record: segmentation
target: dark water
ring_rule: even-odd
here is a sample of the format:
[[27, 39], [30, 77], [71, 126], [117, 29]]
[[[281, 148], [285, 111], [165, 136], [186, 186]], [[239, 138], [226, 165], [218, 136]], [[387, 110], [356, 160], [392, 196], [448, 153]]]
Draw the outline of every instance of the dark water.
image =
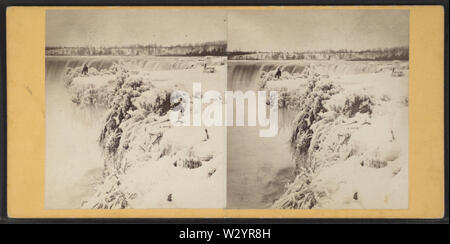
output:
[[[249, 209], [268, 208], [285, 191], [285, 184], [289, 182], [293, 179], [294, 163], [292, 159], [289, 141], [293, 119], [297, 112], [284, 109], [279, 109], [278, 115], [279, 127], [278, 135], [274, 137], [259, 137], [260, 126], [252, 127], [248, 126], [238, 127], [228, 127], [227, 134], [227, 208], [242, 208]], [[232, 62], [228, 61], [228, 90], [256, 90], [259, 77], [262, 71], [267, 71], [274, 70], [278, 68], [292, 72], [301, 72], [305, 66], [301, 65], [270, 62]]]

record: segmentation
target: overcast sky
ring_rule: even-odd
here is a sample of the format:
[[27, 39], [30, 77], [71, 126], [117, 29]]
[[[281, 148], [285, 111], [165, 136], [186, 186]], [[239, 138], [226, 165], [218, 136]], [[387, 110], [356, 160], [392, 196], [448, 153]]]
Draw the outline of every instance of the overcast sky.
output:
[[355, 50], [401, 46], [409, 46], [409, 10], [273, 10], [269, 11], [259, 10], [245, 10], [243, 11], [230, 11], [228, 15], [228, 49], [232, 51], [238, 50], [247, 51], [283, 51], [337, 49], [350, 49]]
[[193, 43], [222, 40], [226, 40], [227, 23], [226, 16], [226, 12], [221, 10], [177, 10], [48, 10], [46, 21], [46, 46], [105, 46], [139, 44], [147, 44], [154, 43], [164, 45], [173, 45], [187, 43]]
[[221, 40], [228, 40], [228, 50], [259, 51], [294, 51], [336, 49], [350, 49], [355, 50], [401, 46], [409, 46], [409, 10], [227, 10], [184, 10], [47, 10], [46, 39], [46, 46], [106, 46], [156, 43], [163, 45], [171, 45]]

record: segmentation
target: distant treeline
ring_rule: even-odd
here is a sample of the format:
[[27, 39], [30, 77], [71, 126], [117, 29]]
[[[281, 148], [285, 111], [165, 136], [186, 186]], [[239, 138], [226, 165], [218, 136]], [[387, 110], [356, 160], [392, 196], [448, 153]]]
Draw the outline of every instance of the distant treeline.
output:
[[371, 60], [375, 61], [388, 60], [409, 60], [409, 47], [393, 47], [395, 48], [375, 49], [370, 49], [358, 51], [354, 51], [345, 49], [337, 50], [308, 51], [300, 52], [255, 52], [235, 51], [227, 53], [228, 59], [235, 60], [347, 60], [354, 61]]
[[215, 41], [213, 42], [208, 42], [193, 44], [188, 44], [168, 46], [164, 46], [155, 44], [143, 45], [118, 46], [108, 47], [57, 47], [51, 46], [45, 48], [46, 55], [51, 56], [100, 56], [104, 55], [119, 56], [139, 56], [143, 55], [170, 56], [226, 56], [226, 52], [227, 46], [225, 41]]
[[409, 47], [402, 47], [370, 49], [358, 51], [344, 49], [338, 50], [306, 51], [298, 52], [263, 52], [241, 51], [235, 51], [227, 52], [227, 45], [226, 41], [216, 41], [193, 44], [187, 44], [168, 46], [156, 45], [158, 44], [121, 46], [105, 47], [45, 47], [46, 55], [53, 56], [100, 56], [104, 55], [117, 56], [144, 56], [148, 55], [161, 56], [226, 56], [231, 60], [348, 60], [352, 61], [371, 60], [409, 60]]

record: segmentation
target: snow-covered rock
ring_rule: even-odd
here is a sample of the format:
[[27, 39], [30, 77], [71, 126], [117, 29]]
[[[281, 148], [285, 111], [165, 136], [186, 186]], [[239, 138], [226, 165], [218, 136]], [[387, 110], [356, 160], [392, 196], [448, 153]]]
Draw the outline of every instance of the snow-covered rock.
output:
[[108, 110], [98, 141], [102, 149], [104, 164], [102, 180], [95, 185], [95, 194], [83, 202], [82, 208], [110, 209], [115, 208], [158, 208], [173, 207], [194, 208], [225, 207], [225, 179], [226, 175], [225, 154], [226, 131], [222, 128], [187, 127], [174, 127], [169, 121], [169, 111], [174, 106], [169, 99], [173, 91], [185, 86], [187, 82], [167, 81], [162, 82], [147, 72], [133, 72], [121, 65], [114, 65], [108, 70], [81, 75], [80, 68], [68, 70], [65, 84], [75, 103], [81, 106], [101, 106]]
[[[369, 209], [374, 208], [408, 208], [408, 106], [401, 92], [391, 92], [388, 96], [384, 89], [370, 90], [363, 87], [352, 87], [346, 83], [332, 82], [331, 79], [310, 78], [304, 95], [299, 96], [300, 102], [296, 105], [299, 112], [291, 138], [291, 142], [296, 160], [296, 177], [294, 181], [287, 185], [286, 192], [274, 203], [273, 208], [357, 208]], [[403, 82], [403, 80], [391, 80], [396, 78], [389, 78], [388, 82]], [[390, 85], [390, 89], [395, 88], [398, 84]], [[292, 97], [292, 90], [287, 90]], [[370, 87], [369, 83], [364, 87]]]

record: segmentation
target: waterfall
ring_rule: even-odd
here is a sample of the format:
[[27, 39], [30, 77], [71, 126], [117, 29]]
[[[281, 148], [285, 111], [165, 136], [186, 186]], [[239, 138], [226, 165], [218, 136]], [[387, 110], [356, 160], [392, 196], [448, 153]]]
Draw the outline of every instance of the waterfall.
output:
[[228, 89], [231, 90], [242, 89], [253, 90], [258, 89], [257, 84], [259, 78], [262, 72], [267, 72], [279, 69], [284, 72], [295, 73], [301, 73], [307, 65], [301, 62], [296, 63], [279, 61], [281, 62], [263, 61], [228, 61], [228, 78], [229, 76]]
[[228, 60], [228, 90], [243, 89], [251, 90], [257, 89], [257, 82], [262, 72], [269, 72], [279, 69], [283, 72], [287, 72], [291, 74], [300, 73], [303, 71], [305, 67], [309, 67], [316, 72], [322, 75], [342, 75], [351, 74], [376, 73], [390, 71], [394, 68], [397, 69], [405, 70], [409, 69], [408, 63], [404, 62], [394, 63], [386, 61], [313, 61], [293, 60], [271, 61], [246, 61]]
[[172, 70], [187, 69], [201, 67], [206, 62], [203, 58], [181, 57], [151, 57], [153, 56], [145, 57], [131, 57], [109, 56], [47, 56], [45, 60], [46, 76], [46, 82], [59, 82], [63, 80], [67, 68], [81, 67], [85, 64], [90, 68], [94, 68], [100, 71], [103, 69], [109, 69], [114, 63], [121, 63], [126, 66], [129, 70], [148, 71]]

